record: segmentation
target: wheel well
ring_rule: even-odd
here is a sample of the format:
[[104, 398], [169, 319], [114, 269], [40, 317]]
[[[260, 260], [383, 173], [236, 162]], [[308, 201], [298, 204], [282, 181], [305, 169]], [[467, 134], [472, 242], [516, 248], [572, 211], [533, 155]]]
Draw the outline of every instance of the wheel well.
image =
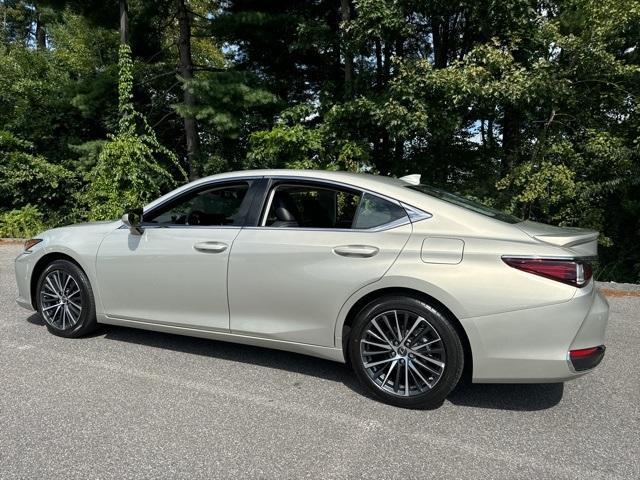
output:
[[31, 303], [33, 308], [37, 310], [36, 299], [36, 290], [39, 278], [48, 265], [57, 260], [66, 260], [76, 264], [84, 273], [84, 271], [77, 261], [68, 255], [57, 252], [49, 253], [40, 258], [36, 264], [31, 275], [30, 289], [31, 297]]
[[462, 325], [455, 315], [441, 302], [435, 298], [423, 292], [408, 288], [394, 287], [396, 288], [387, 288], [374, 291], [367, 294], [360, 299], [352, 306], [347, 315], [342, 330], [342, 346], [344, 355], [347, 362], [349, 362], [348, 353], [348, 341], [352, 325], [358, 313], [369, 303], [377, 298], [387, 295], [399, 295], [414, 298], [423, 301], [436, 308], [446, 316], [456, 330], [463, 346], [464, 362], [464, 367], [462, 378], [467, 381], [471, 381], [473, 365], [472, 365], [473, 359], [469, 339]]

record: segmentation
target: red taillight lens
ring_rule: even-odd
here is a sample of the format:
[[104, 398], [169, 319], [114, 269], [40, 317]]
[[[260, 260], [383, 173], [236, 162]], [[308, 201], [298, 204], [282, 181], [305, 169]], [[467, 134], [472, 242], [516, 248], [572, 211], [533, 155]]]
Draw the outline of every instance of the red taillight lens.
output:
[[503, 261], [512, 267], [526, 272], [541, 276], [577, 287], [582, 287], [587, 285], [592, 276], [592, 265], [587, 261], [576, 259], [572, 260], [556, 259], [533, 258], [511, 257], [503, 257]]
[[571, 360], [572, 359], [588, 357], [597, 353], [601, 350], [601, 347], [593, 347], [591, 348], [573, 350], [569, 351]]
[[605, 345], [600, 345], [600, 346], [588, 348], [572, 350], [569, 351], [569, 359], [574, 369], [578, 372], [594, 368], [600, 363], [604, 356], [605, 352]]

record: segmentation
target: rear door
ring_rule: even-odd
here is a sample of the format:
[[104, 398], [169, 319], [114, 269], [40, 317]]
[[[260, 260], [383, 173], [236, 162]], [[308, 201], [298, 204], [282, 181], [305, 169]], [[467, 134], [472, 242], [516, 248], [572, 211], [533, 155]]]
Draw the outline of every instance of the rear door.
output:
[[323, 182], [282, 179], [276, 179], [271, 183], [257, 226], [243, 228], [234, 242], [230, 260], [228, 281], [231, 332], [267, 338], [323, 346], [334, 346], [334, 325], [340, 309], [349, 297], [360, 288], [380, 279], [392, 265], [410, 236], [412, 227], [405, 211], [398, 202], [348, 187]]

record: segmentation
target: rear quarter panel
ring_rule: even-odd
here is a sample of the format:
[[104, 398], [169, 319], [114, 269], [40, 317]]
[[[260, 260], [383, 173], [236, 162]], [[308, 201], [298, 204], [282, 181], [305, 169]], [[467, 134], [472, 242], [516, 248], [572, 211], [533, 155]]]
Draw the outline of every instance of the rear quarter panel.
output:
[[[354, 293], [340, 311], [335, 332], [336, 345], [342, 345], [342, 327], [350, 309], [362, 297], [379, 289], [390, 288], [407, 288], [425, 293], [442, 303], [460, 320], [485, 316], [563, 303], [571, 300], [577, 291], [574, 287], [514, 269], [503, 262], [502, 255], [526, 256], [567, 255], [566, 251], [558, 247], [541, 243], [527, 235], [513, 225], [490, 219], [478, 218], [478, 214], [462, 212], [453, 217], [435, 212], [433, 217], [415, 223], [413, 232], [405, 247], [393, 265], [381, 280]], [[423, 245], [440, 245], [444, 242], [430, 242], [429, 239], [444, 239], [456, 239], [463, 243], [462, 260], [457, 263], [450, 261], [442, 263], [438, 259], [443, 257], [442, 252], [435, 254], [424, 253]], [[456, 245], [448, 240], [445, 244]]]

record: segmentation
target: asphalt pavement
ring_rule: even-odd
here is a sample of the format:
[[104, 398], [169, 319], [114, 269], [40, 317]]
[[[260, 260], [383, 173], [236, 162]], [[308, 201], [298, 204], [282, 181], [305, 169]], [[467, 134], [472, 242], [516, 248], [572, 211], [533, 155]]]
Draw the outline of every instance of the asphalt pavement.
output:
[[640, 479], [640, 296], [610, 297], [611, 311], [606, 358], [594, 373], [563, 385], [464, 385], [455, 390], [438, 410], [413, 411], [387, 406], [366, 396], [347, 366], [295, 354], [206, 340], [107, 326], [89, 338], [66, 340], [49, 334], [38, 315], [17, 306], [13, 262], [21, 247], [0, 244], [0, 479], [104, 478], [321, 478], [414, 479], [424, 478], [541, 479], [583, 478]]

